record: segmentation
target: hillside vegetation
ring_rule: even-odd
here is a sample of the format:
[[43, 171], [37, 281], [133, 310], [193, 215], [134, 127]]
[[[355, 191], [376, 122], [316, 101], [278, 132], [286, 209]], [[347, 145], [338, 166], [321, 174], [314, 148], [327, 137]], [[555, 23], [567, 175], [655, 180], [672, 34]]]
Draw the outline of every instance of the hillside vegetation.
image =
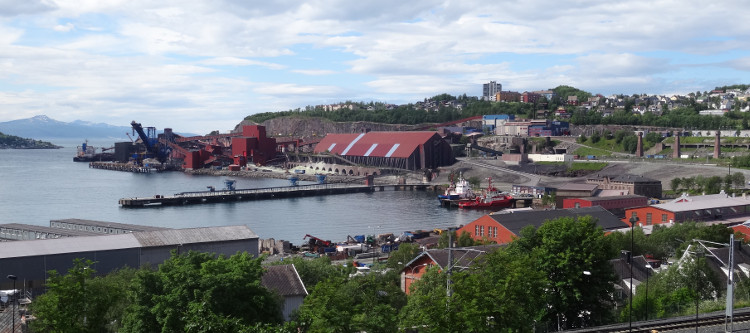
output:
[[58, 149], [63, 147], [52, 144], [53, 143], [38, 140], [23, 138], [17, 136], [7, 135], [0, 132], [0, 149]]

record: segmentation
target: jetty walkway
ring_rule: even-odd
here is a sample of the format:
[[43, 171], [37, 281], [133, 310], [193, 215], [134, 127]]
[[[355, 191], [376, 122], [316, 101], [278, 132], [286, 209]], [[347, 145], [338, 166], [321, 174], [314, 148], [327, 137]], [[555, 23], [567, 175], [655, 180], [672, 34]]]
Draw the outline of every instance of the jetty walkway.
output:
[[264, 188], [250, 189], [222, 190], [178, 193], [170, 196], [156, 195], [152, 197], [143, 197], [123, 198], [119, 199], [119, 205], [123, 207], [130, 207], [134, 208], [173, 205], [184, 205], [225, 202], [258, 200], [283, 198], [328, 195], [352, 193], [361, 193], [383, 191], [388, 187], [398, 191], [411, 190], [434, 191], [438, 188], [434, 185], [424, 184], [401, 184], [379, 185], [339, 184], [316, 184], [314, 185], [306, 185]]

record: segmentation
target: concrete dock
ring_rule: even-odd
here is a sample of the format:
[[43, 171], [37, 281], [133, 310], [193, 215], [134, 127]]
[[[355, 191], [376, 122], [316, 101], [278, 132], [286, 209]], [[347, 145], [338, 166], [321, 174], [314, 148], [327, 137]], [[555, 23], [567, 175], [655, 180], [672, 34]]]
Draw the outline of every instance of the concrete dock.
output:
[[178, 205], [185, 205], [209, 203], [259, 200], [283, 198], [328, 195], [382, 191], [387, 187], [397, 191], [420, 191], [435, 190], [435, 185], [417, 184], [380, 185], [340, 184], [316, 184], [312, 185], [291, 186], [253, 189], [223, 190], [178, 193], [170, 196], [156, 195], [152, 197], [145, 197], [123, 198], [119, 199], [119, 205], [123, 207], [130, 207], [135, 208], [155, 206]]

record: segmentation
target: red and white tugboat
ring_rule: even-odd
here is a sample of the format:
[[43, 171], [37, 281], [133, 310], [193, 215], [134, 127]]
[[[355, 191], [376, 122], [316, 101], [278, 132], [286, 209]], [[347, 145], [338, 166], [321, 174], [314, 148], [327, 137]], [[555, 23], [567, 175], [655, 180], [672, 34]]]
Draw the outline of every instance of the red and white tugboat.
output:
[[474, 200], [464, 201], [458, 203], [459, 208], [506, 208], [511, 206], [513, 197], [502, 192], [493, 187], [491, 183], [491, 178], [489, 178], [489, 184], [486, 190], [484, 190], [482, 195], [477, 196]]

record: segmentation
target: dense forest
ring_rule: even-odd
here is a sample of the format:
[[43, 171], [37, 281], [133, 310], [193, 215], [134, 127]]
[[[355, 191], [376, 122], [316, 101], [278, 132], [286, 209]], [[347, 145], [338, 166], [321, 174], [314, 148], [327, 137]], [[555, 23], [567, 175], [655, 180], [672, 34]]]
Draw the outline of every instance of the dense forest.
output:
[[[661, 116], [648, 111], [642, 114], [632, 111], [634, 106], [648, 106], [649, 101], [636, 103], [642, 95], [621, 95], [616, 97], [624, 102], [624, 108], [617, 109], [611, 116], [604, 116], [602, 112], [565, 104], [568, 96], [576, 96], [579, 101], [587, 101], [592, 94], [570, 86], [559, 86], [554, 89], [555, 95], [550, 101], [543, 97], [533, 103], [509, 102], [494, 102], [464, 95], [458, 96], [443, 94], [435, 96], [420, 102], [397, 106], [378, 102], [355, 102], [349, 101], [339, 104], [352, 106], [352, 108], [343, 108], [336, 110], [327, 110], [322, 106], [308, 106], [303, 109], [253, 114], [244, 119], [260, 123], [270, 119], [289, 116], [302, 117], [318, 117], [340, 122], [366, 121], [380, 123], [417, 125], [443, 123], [475, 116], [498, 114], [513, 114], [520, 118], [531, 119], [537, 118], [537, 111], [543, 110], [547, 119], [567, 120], [574, 125], [621, 125], [652, 126], [703, 130], [710, 129], [750, 129], [750, 112], [740, 112], [741, 108], [747, 107], [748, 102], [737, 100], [733, 108], [723, 116], [700, 115], [699, 111], [708, 109], [708, 103], [717, 103], [719, 98], [707, 99], [703, 103], [696, 102], [696, 97], [707, 96], [708, 92], [690, 93], [680, 105], [668, 110], [665, 105]], [[554, 111], [562, 107], [572, 117], [568, 118], [555, 118]], [[746, 90], [750, 85], [733, 85], [715, 88], [716, 90], [739, 89]]]
[[17, 136], [7, 135], [1, 132], [0, 133], [0, 149], [58, 149], [63, 147], [61, 147], [48, 142], [37, 140], [22, 138]]

